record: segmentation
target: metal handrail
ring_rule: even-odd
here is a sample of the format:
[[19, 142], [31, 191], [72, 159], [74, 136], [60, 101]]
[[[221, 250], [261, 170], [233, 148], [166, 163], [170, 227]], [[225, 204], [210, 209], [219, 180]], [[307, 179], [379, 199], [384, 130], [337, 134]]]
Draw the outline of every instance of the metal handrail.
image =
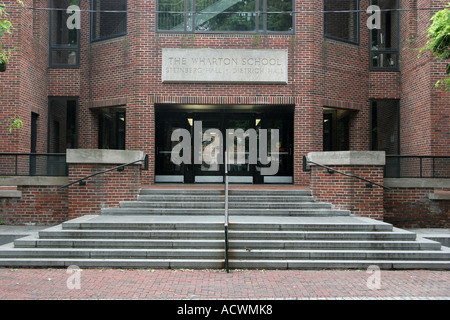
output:
[[144, 159], [140, 159], [135, 161], [117, 166], [113, 168], [97, 172], [93, 174], [91, 174], [85, 177], [75, 181], [67, 184], [59, 188], [59, 189], [63, 189], [68, 187], [74, 184], [79, 183], [79, 185], [86, 185], [86, 182], [83, 180], [86, 180], [95, 176], [116, 170], [121, 171], [127, 166], [129, 166], [135, 164], [139, 162], [144, 162], [144, 169], [141, 170], [148, 170], [148, 155], [144, 155]]
[[310, 160], [305, 156], [303, 156], [303, 172], [308, 172], [312, 170], [306, 168], [308, 162], [318, 166], [322, 167], [328, 170], [328, 173], [332, 174], [335, 172], [349, 177], [358, 179], [367, 182], [366, 187], [370, 188], [373, 186], [371, 185], [376, 185], [384, 189], [389, 190], [390, 190], [390, 188], [359, 176], [346, 173], [340, 171], [336, 169], [320, 164]]
[[229, 247], [228, 238], [229, 213], [229, 191], [228, 170], [228, 153], [229, 152], [225, 151], [225, 177], [224, 175], [225, 183], [224, 189], [225, 193], [225, 205], [224, 220], [225, 242], [225, 268], [227, 273], [229, 273], [229, 262], [228, 251]]

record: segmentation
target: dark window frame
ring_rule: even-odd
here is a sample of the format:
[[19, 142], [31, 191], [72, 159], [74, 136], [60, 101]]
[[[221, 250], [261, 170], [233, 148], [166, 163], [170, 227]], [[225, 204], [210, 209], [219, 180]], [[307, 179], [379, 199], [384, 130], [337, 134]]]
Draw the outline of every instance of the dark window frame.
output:
[[[186, 0], [185, 1], [184, 11], [179, 11], [179, 13], [183, 13], [185, 18], [184, 25], [184, 30], [180, 31], [180, 30], [173, 31], [169, 30], [160, 30], [158, 26], [159, 26], [159, 13], [163, 13], [165, 11], [156, 11], [155, 24], [155, 32], [165, 34], [233, 34], [249, 34], [262, 35], [291, 35], [295, 34], [296, 24], [296, 15], [294, 14], [295, 8], [295, 0], [292, 1], [292, 9], [291, 13], [292, 17], [292, 30], [286, 31], [267, 31], [267, 13], [264, 8], [267, 8], [267, 0], [263, 0], [263, 9], [261, 10], [260, 11], [259, 6], [260, 0], [255, 0], [255, 30], [251, 31], [195, 31], [195, 1], [197, 0], [192, 0], [194, 9], [192, 12], [187, 10]], [[193, 27], [191, 31], [187, 30], [187, 20], [186, 18], [189, 13], [193, 13]], [[262, 32], [259, 28], [259, 22], [261, 13], [263, 16], [263, 29]], [[159, 6], [159, 0], [156, 3], [156, 8], [160, 7]]]
[[[80, 68], [80, 30], [76, 30], [77, 34], [77, 43], [76, 47], [60, 46], [56, 46], [52, 44], [53, 17], [52, 10], [49, 15], [49, 37], [48, 41], [49, 43], [49, 51], [48, 64], [49, 68], [71, 69], [75, 69]], [[76, 64], [64, 64], [54, 63], [52, 58], [53, 56], [53, 51], [76, 51]], [[50, 7], [53, 8], [54, 4], [53, 5], [54, 0], [50, 0]], [[78, 7], [80, 4], [80, 0], [78, 0]]]
[[356, 41], [354, 41], [342, 38], [327, 34], [326, 29], [326, 15], [327, 11], [325, 11], [325, 4], [326, 0], [323, 0], [323, 6], [324, 10], [323, 19], [323, 33], [325, 38], [337, 41], [355, 45], [360, 45], [360, 26], [361, 22], [360, 13], [360, 0], [351, 0], [349, 1], [354, 1], [356, 4], [356, 17], [357, 22], [356, 31], [357, 29], [356, 36]]
[[122, 33], [109, 36], [105, 37], [97, 38], [94, 39], [93, 34], [94, 36], [93, 27], [94, 16], [96, 13], [99, 14], [99, 12], [94, 11], [94, 1], [102, 1], [100, 0], [90, 0], [91, 11], [90, 16], [90, 41], [93, 42], [98, 42], [117, 38], [125, 36], [128, 34], [128, 2], [127, 0], [123, 0], [125, 3], [126, 10], [125, 13], [125, 23], [124, 32]]

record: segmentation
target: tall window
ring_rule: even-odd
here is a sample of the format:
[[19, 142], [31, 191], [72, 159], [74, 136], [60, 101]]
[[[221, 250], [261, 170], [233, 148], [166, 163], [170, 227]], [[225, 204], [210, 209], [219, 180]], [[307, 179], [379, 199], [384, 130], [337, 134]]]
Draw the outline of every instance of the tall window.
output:
[[125, 140], [126, 118], [126, 111], [124, 107], [115, 107], [109, 108], [101, 109], [99, 115], [99, 124], [98, 149], [110, 149], [125, 150]]
[[73, 149], [78, 147], [78, 123], [77, 100], [73, 98], [59, 97], [49, 97], [48, 131], [48, 153], [66, 153], [66, 149]]
[[398, 0], [372, 0], [372, 5], [376, 5], [380, 7], [381, 23], [379, 30], [375, 28], [371, 30], [371, 65], [372, 69], [385, 70], [394, 70], [398, 68], [398, 57], [399, 35], [399, 19], [398, 4]]
[[289, 32], [293, 32], [293, 0], [158, 0], [158, 31], [203, 33], [204, 32], [249, 32], [256, 33]]
[[349, 150], [349, 144], [350, 112], [349, 110], [330, 108], [323, 108], [323, 151], [345, 151]]
[[93, 41], [107, 39], [125, 35], [127, 28], [127, 0], [92, 0], [91, 5], [92, 12], [91, 15], [91, 40]]
[[384, 151], [388, 154], [392, 154], [394, 155], [399, 154], [400, 148], [400, 144], [399, 137], [400, 133], [399, 126], [399, 104], [398, 100], [375, 100], [371, 102], [371, 149], [375, 151]]
[[359, 43], [359, 0], [324, 0], [324, 30], [325, 36], [331, 38], [352, 43]]
[[49, 60], [50, 67], [77, 67], [79, 64], [79, 31], [76, 29], [69, 29], [67, 26], [67, 21], [70, 16], [66, 11], [70, 5], [79, 5], [79, 0], [51, 0], [51, 7], [55, 9], [50, 12], [50, 49]]

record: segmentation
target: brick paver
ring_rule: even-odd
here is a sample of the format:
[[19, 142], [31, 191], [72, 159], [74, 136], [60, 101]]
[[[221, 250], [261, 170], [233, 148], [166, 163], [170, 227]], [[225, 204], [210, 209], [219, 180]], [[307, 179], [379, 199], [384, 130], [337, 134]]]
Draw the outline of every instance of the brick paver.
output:
[[[299, 271], [233, 270], [229, 273], [219, 270], [128, 270], [106, 269], [87, 269], [71, 272], [65, 269], [0, 269], [0, 300], [27, 299], [158, 299], [171, 300], [192, 299], [320, 299], [441, 299], [450, 300], [450, 271], [387, 271], [381, 270], [379, 274], [369, 273], [365, 270], [326, 271]], [[379, 275], [379, 283], [374, 277]]]

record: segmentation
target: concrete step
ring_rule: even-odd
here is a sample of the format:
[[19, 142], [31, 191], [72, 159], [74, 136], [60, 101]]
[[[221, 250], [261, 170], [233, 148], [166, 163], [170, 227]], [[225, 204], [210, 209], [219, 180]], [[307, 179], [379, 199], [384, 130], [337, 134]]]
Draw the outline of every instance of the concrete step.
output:
[[[172, 208], [195, 209], [220, 209], [224, 210], [225, 205], [224, 201], [212, 201], [210, 202], [194, 201], [124, 201], [119, 203], [121, 208]], [[290, 209], [305, 209], [309, 208], [326, 209], [331, 209], [332, 207], [330, 203], [310, 202], [245, 202], [229, 202], [229, 209], [243, 209], [247, 208], [260, 209], [281, 209], [285, 208]]]
[[[154, 195], [139, 195], [137, 199], [138, 201], [157, 202], [219, 202], [224, 203], [224, 195], [191, 195], [193, 194], [186, 195], [170, 194], [172, 195], [160, 194], [156, 194]], [[229, 203], [238, 202], [255, 202], [260, 203], [261, 201], [270, 202], [314, 202], [314, 198], [311, 196], [298, 196], [294, 195], [290, 196], [285, 196], [281, 195], [277, 196], [253, 196], [229, 195]]]
[[[32, 268], [38, 267], [53, 268], [65, 268], [75, 265], [81, 268], [139, 268], [162, 269], [224, 269], [224, 259], [212, 260], [204, 259], [100, 259], [36, 258], [25, 258], [21, 259], [13, 258], [9, 259], [0, 259], [0, 265], [4, 267], [10, 267], [21, 268], [25, 267]], [[303, 269], [307, 270], [318, 269], [359, 269], [364, 270], [371, 266], [376, 266], [384, 270], [417, 269], [450, 270], [450, 263], [445, 261], [397, 260], [299, 260], [229, 260], [229, 269], [288, 269], [299, 270]]]
[[236, 202], [240, 203], [245, 202], [257, 203], [266, 202], [279, 202], [294, 203], [301, 202], [299, 203], [306, 202], [316, 202], [312, 196], [308, 196], [286, 195], [268, 195], [264, 196], [258, 195], [229, 195], [229, 202], [233, 203]]
[[232, 249], [228, 251], [230, 259], [243, 260], [254, 260], [258, 259], [263, 260], [274, 260], [278, 259], [287, 260], [294, 260], [298, 259], [305, 260], [309, 259], [316, 260], [363, 260], [367, 259], [372, 260], [445, 260], [450, 260], [450, 252], [440, 251], [427, 251], [421, 250], [417, 251], [379, 250], [293, 250], [267, 250], [255, 249], [247, 250]]
[[224, 217], [216, 216], [204, 217], [194, 216], [190, 219], [185, 216], [173, 216], [169, 217], [161, 216], [145, 217], [140, 221], [140, 217], [132, 216], [126, 216], [119, 219], [114, 219], [115, 217], [111, 219], [103, 219], [99, 221], [92, 221], [88, 220], [82, 221], [78, 220], [74, 221], [68, 221], [61, 224], [61, 227], [53, 227], [46, 230], [58, 230], [62, 229], [67, 230], [141, 230], [224, 230]]
[[58, 231], [41, 231], [38, 236], [42, 239], [54, 239], [59, 238], [66, 239], [70, 238], [77, 239], [224, 239], [224, 231], [220, 230], [148, 230], [150, 231], [142, 230], [125, 230], [121, 231], [117, 230], [85, 230], [81, 231], [69, 230], [62, 230]]
[[383, 270], [415, 270], [419, 269], [438, 270], [450, 270], [450, 262], [445, 261], [401, 260], [322, 260], [300, 260], [229, 260], [229, 268], [234, 269], [262, 269], [293, 270], [309, 270], [338, 269], [356, 269], [365, 270], [371, 266], [375, 266]]
[[184, 189], [186, 188], [179, 189], [173, 188], [175, 189], [164, 188], [159, 189], [141, 189], [138, 195], [202, 195], [200, 196], [209, 195], [216, 195], [223, 196], [224, 192], [223, 188], [202, 188]]
[[0, 266], [4, 267], [27, 268], [67, 268], [74, 265], [81, 268], [140, 268], [163, 269], [224, 269], [224, 258], [215, 260], [205, 259], [96, 259], [66, 258], [46, 258], [38, 257], [36, 258], [4, 258], [0, 259]]
[[[11, 244], [0, 247], [0, 258], [31, 258], [36, 257], [47, 258], [122, 259], [218, 259], [224, 258], [224, 248], [219, 249], [211, 248], [206, 249], [200, 248], [172, 248], [171, 250], [156, 248], [127, 248], [123, 249], [117, 248], [15, 248], [13, 248]], [[450, 261], [450, 250], [355, 250], [328, 250], [324, 249], [320, 250], [268, 249], [249, 249], [229, 249], [229, 255], [230, 259], [234, 260], [294, 260], [298, 259], [305, 260], [363, 260], [367, 259], [372, 260], [417, 260]]]
[[[148, 189], [140, 189], [140, 195], [188, 195], [224, 195], [224, 189], [215, 187], [209, 188], [205, 188], [181, 189], [174, 188]], [[258, 196], [272, 196], [276, 195], [287, 196], [311, 196], [312, 194], [310, 190], [279, 189], [246, 189], [248, 188], [241, 189], [231, 188], [229, 191], [229, 195], [233, 195], [240, 196], [244, 195], [251, 196], [249, 195]]]
[[[393, 227], [391, 224], [368, 219], [352, 217], [329, 217], [326, 219], [311, 217], [300, 217], [248, 216], [233, 216], [229, 218], [230, 226], [230, 230], [293, 231], [392, 231]], [[85, 216], [84, 219], [77, 219], [65, 222], [61, 226], [63, 230], [151, 230], [155, 229], [190, 230], [224, 230], [224, 216], [174, 216], [124, 216], [120, 217], [108, 216], [102, 216], [101, 219], [96, 219], [95, 216]]]
[[[299, 240], [268, 240], [264, 241], [256, 240], [229, 240], [229, 247], [232, 249], [240, 249], [251, 250], [256, 249], [319, 250], [383, 250], [440, 250], [441, 245], [433, 241], [428, 242], [412, 241], [351, 241]], [[155, 239], [145, 240], [137, 239], [133, 240], [115, 239], [39, 239], [26, 237], [14, 241], [14, 248], [119, 248], [155, 248], [166, 249], [179, 248], [177, 249], [187, 248], [220, 249], [224, 247], [224, 239], [211, 240], [201, 239], [182, 240], [172, 239]]]
[[[415, 240], [416, 235], [413, 233], [391, 232], [350, 231], [273, 231], [261, 230], [257, 231], [253, 230], [229, 230], [229, 239], [262, 240], [326, 240], [330, 241], [345, 240], [358, 240], [365, 241], [372, 240], [395, 241], [410, 241]], [[42, 231], [39, 232], [39, 239], [66, 239], [70, 238], [79, 239], [224, 239], [224, 230], [167, 230], [162, 229], [154, 230], [62, 230]]]
[[[315, 216], [319, 217], [338, 216], [349, 216], [351, 211], [344, 210], [320, 208], [303, 208], [281, 209], [275, 209], [263, 208], [259, 209], [251, 208], [236, 209], [233, 208], [229, 209], [229, 216], [258, 216], [262, 215], [271, 216], [298, 216], [311, 217]], [[102, 215], [115, 215], [122, 216], [129, 215], [133, 216], [138, 215], [186, 215], [190, 216], [195, 215], [203, 216], [216, 215], [224, 215], [224, 208], [218, 208], [214, 209], [208, 208], [154, 208], [150, 207], [146, 208], [138, 207], [123, 207], [121, 208], [106, 208], [101, 210]]]
[[138, 201], [149, 202], [217, 202], [224, 203], [224, 195], [194, 195], [192, 194], [186, 195], [170, 194], [172, 195], [160, 194], [155, 194], [153, 195], [139, 195], [137, 199]]
[[230, 239], [251, 239], [253, 240], [258, 239], [263, 240], [268, 239], [275, 240], [273, 239], [284, 240], [326, 240], [330, 241], [351, 240], [355, 241], [360, 240], [365, 241], [369, 240], [398, 241], [410, 241], [415, 239], [416, 235], [412, 233], [390, 232], [362, 232], [354, 231], [356, 232], [338, 231], [286, 231], [282, 232], [274, 231], [229, 231], [229, 235]]
[[95, 248], [15, 248], [14, 250], [0, 249], [0, 258], [10, 258], [14, 257], [19, 258], [35, 257], [48, 258], [82, 258], [86, 259], [90, 258], [97, 259], [176, 259], [223, 259], [224, 255], [224, 249], [173, 249], [169, 250], [165, 249], [132, 249], [128, 248], [124, 249]]

